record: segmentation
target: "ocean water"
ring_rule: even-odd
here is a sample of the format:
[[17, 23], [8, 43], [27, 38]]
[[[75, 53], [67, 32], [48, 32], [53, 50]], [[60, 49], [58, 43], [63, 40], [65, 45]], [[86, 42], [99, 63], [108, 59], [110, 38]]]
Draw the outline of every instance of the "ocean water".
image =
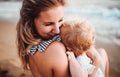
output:
[[[120, 4], [119, 6], [120, 2], [119, 0], [90, 0], [92, 1], [84, 0], [85, 1], [79, 0], [69, 0], [69, 4], [70, 5], [66, 6], [64, 13], [65, 13], [65, 19], [73, 19], [75, 18], [86, 19], [92, 23], [95, 28], [97, 37], [98, 40], [108, 43], [115, 43], [115, 44], [120, 46]], [[0, 19], [12, 21], [14, 22], [14, 21], [18, 20], [19, 16], [20, 6], [21, 8], [21, 2], [15, 2], [11, 1], [13, 2], [0, 2]]]
[[21, 2], [5, 1], [7, 2], [1, 1], [0, 2], [0, 19], [12, 21], [17, 21], [15, 20], [19, 18], [19, 13], [21, 5]]
[[89, 0], [91, 1], [87, 0], [69, 0], [69, 4], [71, 4], [67, 6], [70, 6], [65, 9], [65, 13], [66, 19], [72, 19], [76, 18], [85, 19], [89, 21], [90, 21], [95, 28], [96, 32], [96, 36], [97, 40], [108, 43], [114, 43], [119, 46], [120, 46], [120, 7], [119, 3], [120, 5], [120, 0]]
[[115, 43], [115, 44], [120, 46], [120, 10], [118, 8], [114, 8], [110, 9], [106, 7], [101, 7], [92, 6], [88, 7], [84, 7], [78, 8], [80, 7], [75, 7], [67, 8], [65, 11], [65, 15], [67, 20], [76, 18], [85, 19], [89, 21], [90, 21], [95, 28], [97, 37], [98, 40], [108, 43]]

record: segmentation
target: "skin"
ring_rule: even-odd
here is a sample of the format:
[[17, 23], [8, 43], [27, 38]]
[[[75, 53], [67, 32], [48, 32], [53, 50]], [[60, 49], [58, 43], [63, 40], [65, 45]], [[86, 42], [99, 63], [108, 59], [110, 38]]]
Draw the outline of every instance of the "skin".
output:
[[31, 70], [34, 76], [35, 77], [70, 77], [69, 75], [68, 66], [68, 62], [67, 57], [65, 53], [66, 50], [65, 49], [64, 45], [62, 43], [58, 42], [53, 42], [51, 45], [50, 43], [50, 47], [49, 45], [45, 52], [42, 53], [38, 52], [34, 55], [32, 56], [30, 56], [30, 64], [29, 62]]
[[[34, 77], [70, 77], [70, 75], [68, 69], [68, 62], [67, 57], [65, 52], [66, 50], [63, 44], [59, 42], [54, 42], [50, 44], [45, 51], [41, 53], [42, 52], [37, 52], [33, 55], [30, 55], [29, 58], [29, 65]], [[55, 7], [50, 9], [46, 11], [41, 12], [39, 15], [39, 17], [35, 18], [34, 22], [35, 24], [36, 29], [38, 33], [41, 37], [45, 39], [49, 39], [56, 35], [60, 33], [60, 29], [58, 28], [60, 28], [62, 24], [63, 14], [63, 7], [61, 6], [57, 6], [59, 7]]]
[[[93, 65], [97, 66], [96, 67], [91, 75], [87, 76], [87, 72], [85, 71], [84, 71], [75, 58], [74, 53], [72, 52], [68, 52], [70, 51], [66, 52], [68, 56], [69, 66], [70, 66], [70, 70], [72, 77], [95, 77], [96, 75], [96, 73], [98, 69], [100, 64], [102, 64], [102, 66], [105, 72], [105, 77], [108, 77], [109, 69], [109, 64], [107, 54], [105, 50], [103, 49], [96, 50], [93, 46], [91, 49], [92, 50], [90, 50], [86, 52], [87, 56], [91, 58], [93, 62]], [[83, 75], [78, 73], [82, 72], [83, 74]]]
[[93, 62], [92, 64], [96, 67], [95, 68], [92, 74], [87, 77], [95, 77], [100, 65], [102, 62], [100, 60], [101, 58], [99, 53], [97, 52], [99, 51], [95, 51], [97, 50], [93, 47], [86, 52], [86, 53], [88, 57], [90, 57]]
[[[69, 65], [71, 74], [72, 77], [88, 77], [87, 72], [86, 70], [85, 72], [83, 68], [82, 70], [82, 68], [77, 61], [75, 57], [73, 52], [71, 52], [67, 51], [66, 53], [68, 56]], [[82, 74], [80, 74], [81, 71]]]
[[93, 60], [93, 65], [97, 66], [96, 67], [93, 72], [92, 75], [88, 76], [91, 77], [95, 77], [97, 71], [100, 65], [101, 64], [103, 68], [105, 75], [105, 77], [108, 77], [109, 69], [109, 63], [107, 54], [105, 50], [103, 49], [102, 48], [97, 50], [93, 47], [92, 46], [91, 50], [86, 53], [88, 56], [89, 57]]
[[101, 59], [100, 60], [102, 63], [102, 65], [104, 69], [105, 73], [105, 77], [109, 77], [109, 61], [108, 56], [105, 50], [106, 49], [101, 48], [97, 50], [100, 55]]
[[59, 29], [61, 26], [63, 22], [63, 6], [58, 6], [60, 7], [54, 7], [49, 10], [41, 12], [39, 15], [39, 17], [35, 18], [35, 21], [34, 19], [36, 29], [40, 36], [44, 39], [49, 39], [56, 35], [57, 34], [61, 33], [60, 32], [60, 29]]

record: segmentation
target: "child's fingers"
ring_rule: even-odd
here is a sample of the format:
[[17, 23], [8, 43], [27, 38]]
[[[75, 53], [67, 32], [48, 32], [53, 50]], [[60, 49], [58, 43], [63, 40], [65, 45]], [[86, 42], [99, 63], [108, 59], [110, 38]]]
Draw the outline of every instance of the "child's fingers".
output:
[[67, 51], [66, 54], [75, 54], [71, 51]]
[[71, 53], [68, 51], [65, 53], [68, 55]]
[[68, 57], [68, 59], [69, 61], [71, 57], [70, 56], [71, 53], [68, 51], [66, 53]]
[[75, 54], [72, 52], [67, 51], [66, 54], [69, 56], [73, 56]]
[[67, 51], [66, 53], [68, 56], [69, 61], [70, 59], [75, 58], [74, 53], [72, 52]]

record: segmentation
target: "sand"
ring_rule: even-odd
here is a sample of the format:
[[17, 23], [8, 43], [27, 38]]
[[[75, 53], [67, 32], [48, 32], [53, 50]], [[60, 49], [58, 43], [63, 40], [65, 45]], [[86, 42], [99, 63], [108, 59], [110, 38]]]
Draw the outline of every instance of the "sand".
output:
[[15, 40], [16, 42], [16, 23], [11, 22], [7, 21], [0, 20], [0, 77], [30, 77], [31, 75], [31, 74], [28, 70], [28, 72], [23, 70], [21, 67], [21, 63], [19, 58], [17, 54], [17, 50]]
[[[8, 21], [0, 20], [0, 77], [31, 77], [31, 75], [30, 71], [26, 72], [27, 71], [22, 71], [24, 70], [20, 67], [21, 65], [20, 61], [17, 54], [16, 43], [15, 45], [16, 35], [16, 23], [10, 22]], [[114, 45], [116, 44], [111, 44], [105, 43], [99, 40], [96, 40], [96, 47], [98, 48], [102, 47], [100, 48], [105, 48], [108, 54], [109, 59], [110, 63], [110, 73], [109, 77], [116, 77], [120, 76], [120, 55], [119, 57], [120, 52], [119, 52], [120, 50], [120, 46]]]
[[120, 59], [119, 61], [120, 57], [120, 46], [119, 46], [115, 44], [108, 44], [97, 40], [96, 43], [96, 47], [99, 48], [104, 48], [106, 51], [108, 55], [110, 68], [109, 73], [109, 77], [116, 77], [120, 76]]

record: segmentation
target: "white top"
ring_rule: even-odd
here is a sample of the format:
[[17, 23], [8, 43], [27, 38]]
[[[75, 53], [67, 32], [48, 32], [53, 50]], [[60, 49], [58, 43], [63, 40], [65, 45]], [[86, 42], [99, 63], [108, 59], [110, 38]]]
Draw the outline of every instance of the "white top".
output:
[[[95, 67], [92, 63], [91, 65], [92, 61], [86, 54], [87, 53], [83, 53], [82, 55], [76, 57], [76, 58], [78, 62], [81, 66], [82, 68], [83, 66], [83, 69], [87, 71], [88, 75], [92, 74], [92, 73], [94, 70]], [[103, 71], [99, 68], [95, 77], [105, 77]]]

